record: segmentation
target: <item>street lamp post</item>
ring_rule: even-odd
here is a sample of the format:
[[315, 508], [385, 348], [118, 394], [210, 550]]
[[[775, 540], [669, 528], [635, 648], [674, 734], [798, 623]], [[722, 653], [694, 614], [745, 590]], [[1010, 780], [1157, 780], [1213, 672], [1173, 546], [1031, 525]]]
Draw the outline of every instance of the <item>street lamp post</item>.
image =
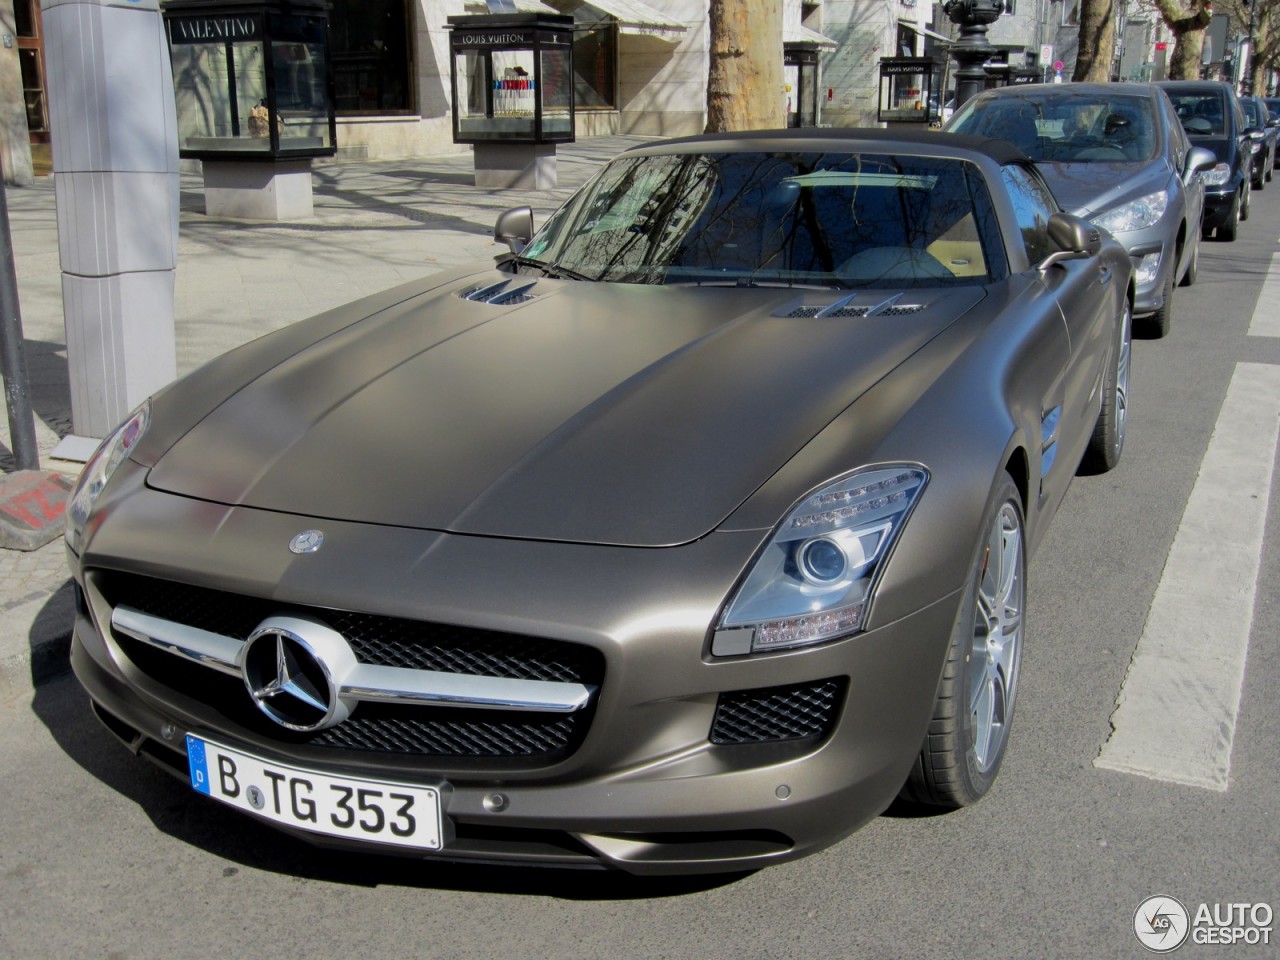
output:
[[988, 26], [997, 20], [1004, 10], [1004, 0], [947, 0], [942, 8], [951, 21], [959, 26], [959, 37], [952, 47], [952, 55], [960, 66], [956, 72], [957, 84], [955, 105], [957, 109], [984, 89], [987, 77], [983, 64], [996, 52], [987, 39]]
[[1254, 40], [1256, 21], [1257, 0], [1250, 0], [1249, 4], [1250, 14], [1248, 27], [1247, 48], [1247, 54], [1241, 66], [1241, 84], [1244, 95], [1250, 96], [1254, 93], [1252, 76], [1254, 60]]

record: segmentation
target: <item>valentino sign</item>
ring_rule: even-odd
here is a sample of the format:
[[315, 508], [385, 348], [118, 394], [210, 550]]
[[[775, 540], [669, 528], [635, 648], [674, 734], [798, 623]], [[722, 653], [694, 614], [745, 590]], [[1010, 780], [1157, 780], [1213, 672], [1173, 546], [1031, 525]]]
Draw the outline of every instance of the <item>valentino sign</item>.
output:
[[169, 23], [171, 43], [180, 44], [257, 40], [261, 36], [260, 23], [257, 18], [245, 16], [206, 16], [187, 18], [170, 18]]

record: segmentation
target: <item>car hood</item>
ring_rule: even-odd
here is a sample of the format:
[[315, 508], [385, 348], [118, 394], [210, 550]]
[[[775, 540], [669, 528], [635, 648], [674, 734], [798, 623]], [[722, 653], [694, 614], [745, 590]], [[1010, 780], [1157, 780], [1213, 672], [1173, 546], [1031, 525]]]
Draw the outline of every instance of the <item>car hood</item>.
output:
[[849, 292], [786, 289], [623, 285], [544, 279], [534, 283], [494, 271], [462, 278], [330, 332], [252, 379], [205, 415], [155, 462], [147, 482], [154, 488], [220, 503], [326, 518], [491, 536], [653, 546], [687, 543], [710, 532], [839, 412], [985, 296], [984, 288], [858, 292], [847, 306], [880, 307], [869, 316], [812, 316]]
[[1055, 196], [1067, 211], [1087, 219], [1097, 216], [1130, 201], [1167, 189], [1171, 172], [1161, 163], [1107, 163], [1103, 162], [1071, 163], [1038, 162], [1038, 166]]

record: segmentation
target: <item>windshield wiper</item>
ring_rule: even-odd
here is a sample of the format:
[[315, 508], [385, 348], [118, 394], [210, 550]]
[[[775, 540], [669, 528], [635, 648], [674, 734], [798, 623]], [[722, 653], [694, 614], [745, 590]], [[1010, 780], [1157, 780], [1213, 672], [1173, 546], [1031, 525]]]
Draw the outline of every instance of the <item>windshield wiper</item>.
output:
[[841, 289], [839, 285], [835, 283], [822, 284], [816, 283], [805, 283], [776, 280], [759, 280], [748, 277], [739, 278], [709, 279], [683, 281], [665, 284], [671, 286], [703, 286], [718, 287], [804, 289], [822, 290]]
[[544, 276], [555, 279], [568, 279], [589, 282], [594, 282], [598, 278], [593, 278], [558, 264], [550, 264], [531, 258], [518, 255], [513, 255], [504, 262], [520, 266], [527, 266], [537, 269], [542, 272]]

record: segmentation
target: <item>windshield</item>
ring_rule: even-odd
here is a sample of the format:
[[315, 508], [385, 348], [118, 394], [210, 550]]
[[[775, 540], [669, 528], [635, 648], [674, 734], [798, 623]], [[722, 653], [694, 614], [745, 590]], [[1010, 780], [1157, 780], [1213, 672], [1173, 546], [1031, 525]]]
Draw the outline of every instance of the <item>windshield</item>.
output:
[[1017, 146], [1032, 160], [1078, 163], [1105, 162], [1146, 162], [1154, 157], [1158, 146], [1153, 104], [1149, 97], [1126, 95], [1093, 95], [1081, 93], [1055, 92], [978, 98], [966, 105], [947, 127], [948, 132], [967, 133], [1007, 140]]
[[619, 157], [560, 209], [534, 238], [520, 260], [588, 280], [637, 283], [707, 283], [808, 285], [855, 287], [890, 282], [897, 286], [932, 286], [987, 281], [997, 232], [991, 202], [980, 174], [971, 164], [959, 160], [845, 154], [737, 152]]
[[1182, 93], [1166, 90], [1187, 133], [1192, 137], [1225, 136], [1226, 131], [1225, 124], [1224, 98], [1219, 91], [1209, 91], [1201, 93]]
[[1255, 127], [1262, 127], [1265, 125], [1261, 117], [1261, 112], [1256, 101], [1245, 99], [1241, 99], [1241, 103], [1249, 125]]

